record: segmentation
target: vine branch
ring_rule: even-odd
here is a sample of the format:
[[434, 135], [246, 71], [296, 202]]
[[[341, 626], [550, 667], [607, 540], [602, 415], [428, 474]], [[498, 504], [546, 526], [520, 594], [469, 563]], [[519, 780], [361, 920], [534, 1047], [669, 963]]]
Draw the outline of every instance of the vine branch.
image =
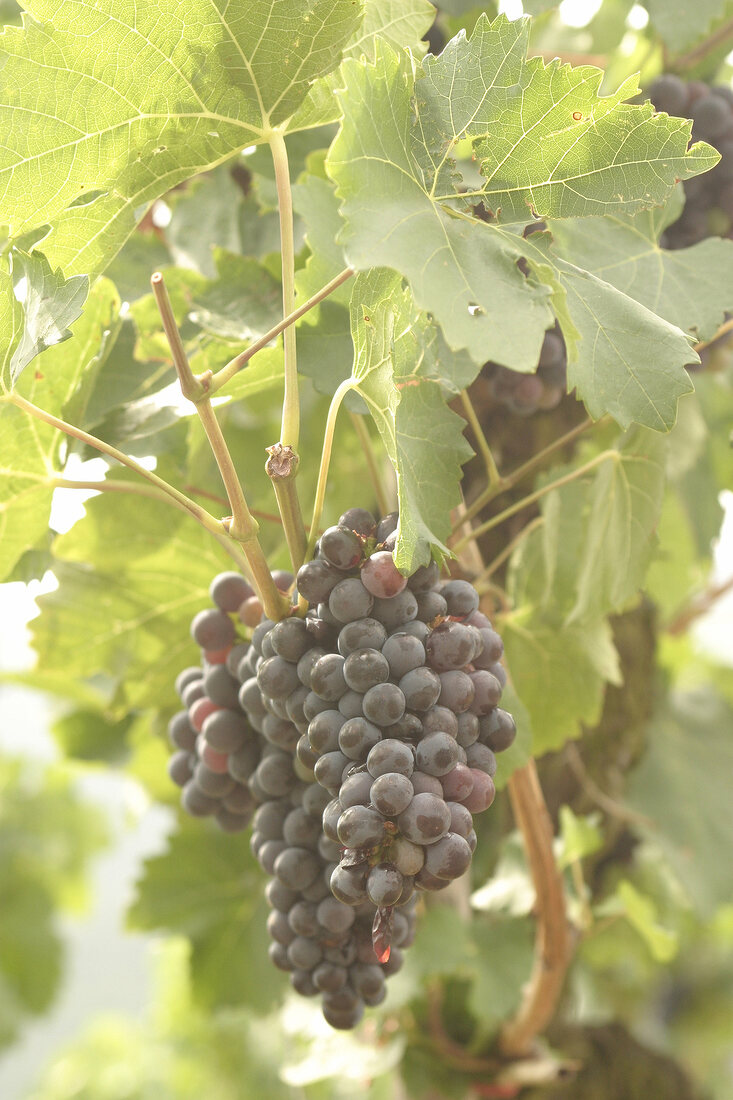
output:
[[547, 808], [533, 759], [526, 766], [515, 771], [507, 782], [514, 818], [521, 832], [536, 893], [536, 929], [535, 954], [532, 972], [517, 1013], [501, 1030], [499, 1044], [502, 1053], [511, 1057], [521, 1057], [531, 1052], [534, 1039], [545, 1030], [554, 1015], [572, 953], [572, 944], [566, 912], [563, 881], [554, 859], [552, 823]]
[[676, 72], [683, 72], [691, 68], [711, 52], [726, 44], [728, 40], [733, 39], [733, 19], [729, 19], [714, 31], [704, 40], [685, 54], [680, 55], [669, 62], [668, 68]]
[[280, 334], [336, 290], [354, 274], [353, 268], [346, 268], [307, 301], [286, 316], [266, 333], [255, 341], [223, 367], [212, 375], [208, 387], [208, 391], [210, 395], [220, 389], [240, 371], [254, 355], [265, 347]]
[[470, 535], [466, 535], [453, 545], [454, 552], [458, 554], [468, 541], [476, 539], [550, 492], [572, 482], [590, 471], [603, 461], [618, 458], [618, 452], [613, 450], [605, 450], [586, 463], [560, 478], [543, 486], [492, 517], [472, 530]]
[[156, 272], [150, 280], [173, 357], [174, 364], [182, 391], [194, 404], [218, 467], [232, 512], [222, 523], [223, 528], [232, 539], [241, 544], [252, 578], [266, 614], [276, 621], [289, 613], [290, 607], [289, 601], [277, 588], [272, 578], [258, 538], [259, 525], [249, 510], [239, 478], [220, 425], [212, 406], [207, 384], [208, 378], [198, 379], [191, 370], [170, 303], [162, 273]]

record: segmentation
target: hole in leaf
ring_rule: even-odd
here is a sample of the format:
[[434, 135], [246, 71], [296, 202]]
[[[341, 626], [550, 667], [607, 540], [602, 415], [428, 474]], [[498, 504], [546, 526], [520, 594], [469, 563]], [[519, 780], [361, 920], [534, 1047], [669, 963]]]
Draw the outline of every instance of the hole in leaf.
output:
[[485, 315], [485, 310], [481, 306], [476, 303], [471, 302], [468, 306], [468, 311], [471, 316], [480, 316]]

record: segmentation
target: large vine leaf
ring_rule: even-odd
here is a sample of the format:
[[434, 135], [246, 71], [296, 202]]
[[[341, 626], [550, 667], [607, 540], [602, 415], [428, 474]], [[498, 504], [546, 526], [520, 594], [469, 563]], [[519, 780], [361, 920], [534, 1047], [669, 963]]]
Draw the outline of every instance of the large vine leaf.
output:
[[[5, 579], [23, 553], [38, 543], [46, 533], [53, 494], [53, 479], [60, 474], [59, 448], [62, 432], [10, 404], [7, 396], [0, 406], [0, 437], [2, 444], [0, 455], [0, 579]], [[73, 326], [71, 338], [46, 349], [37, 368], [22, 375], [16, 385], [17, 394], [54, 415], [82, 419], [104, 347], [106, 336], [115, 325], [120, 303], [114, 287], [106, 280], [100, 280], [93, 289], [85, 312]], [[9, 272], [0, 271], [0, 329], [7, 380], [13, 351], [21, 345], [25, 311], [14, 296]]]
[[664, 228], [678, 217], [681, 203], [672, 200], [665, 208], [646, 211], [634, 216], [612, 216], [580, 220], [552, 221], [549, 226], [556, 243], [556, 251], [572, 263], [589, 271], [699, 341], [711, 339], [733, 305], [733, 241], [711, 237], [686, 249], [666, 250], [659, 245], [658, 239]]
[[622, 609], [638, 594], [655, 547], [655, 533], [661, 512], [665, 480], [666, 439], [657, 433], [636, 429], [630, 432], [611, 453], [611, 457], [600, 466], [590, 493], [589, 510], [584, 531], [584, 542], [577, 568], [577, 601], [570, 617], [571, 622]]
[[[542, 498], [540, 523], [528, 532], [512, 556], [508, 589], [515, 609], [502, 619], [501, 629], [514, 686], [531, 719], [535, 753], [558, 749], [568, 738], [580, 736], [583, 724], [594, 725], [600, 716], [606, 682], [619, 683], [619, 665], [606, 615], [626, 607], [640, 589], [655, 546], [654, 535], [661, 511], [665, 472], [666, 439], [653, 432], [636, 428], [619, 439], [615, 446], [591, 459], [585, 472]], [[553, 471], [553, 480], [585, 468], [584, 456], [572, 467]]]
[[655, 846], [660, 848], [698, 911], [704, 916], [711, 916], [718, 906], [731, 900], [727, 862], [720, 858], [733, 829], [733, 804], [730, 799], [729, 784], [733, 758], [733, 712], [709, 689], [693, 693], [673, 695], [653, 720], [649, 733], [647, 753], [631, 777], [627, 794], [629, 803], [653, 823], [639, 828]]
[[11, 254], [14, 293], [22, 305], [24, 317], [23, 330], [10, 362], [10, 386], [14, 385], [24, 368], [44, 350], [68, 339], [72, 334], [69, 327], [80, 315], [89, 290], [89, 279], [85, 276], [76, 276], [66, 280], [60, 270], [53, 271], [45, 257], [39, 253], [28, 254], [16, 248]]
[[207, 1006], [247, 1004], [260, 1011], [270, 1008], [280, 992], [267, 954], [260, 872], [250, 852], [248, 839], [245, 835], [228, 836], [194, 822], [186, 822], [170, 837], [168, 851], [146, 861], [144, 875], [138, 885], [138, 895], [128, 915], [132, 927], [150, 930], [165, 928], [168, 932], [189, 936], [192, 945], [191, 973], [196, 1000]]
[[327, 168], [337, 184], [347, 225], [342, 235], [349, 264], [361, 270], [379, 266], [391, 267], [408, 277], [418, 307], [432, 312], [441, 325], [451, 348], [467, 347], [478, 364], [490, 359], [529, 370], [536, 364], [544, 332], [552, 324], [547, 288], [526, 279], [517, 265], [523, 254], [521, 238], [478, 232], [472, 220], [462, 220], [433, 199], [423, 164], [429, 158], [424, 129], [432, 120], [414, 120], [414, 77], [409, 59], [381, 46], [373, 64], [344, 63], [345, 91], [340, 95], [345, 119], [327, 158]]
[[357, 277], [351, 300], [351, 319], [355, 356], [350, 386], [364, 398], [396, 471], [400, 514], [395, 559], [398, 568], [408, 575], [431, 559], [431, 553], [439, 558], [449, 553], [445, 542], [449, 533], [451, 509], [459, 502], [461, 466], [473, 453], [462, 434], [466, 422], [446, 405], [441, 383], [438, 334], [427, 318], [417, 310], [409, 290], [393, 272], [377, 270]]
[[274, 127], [282, 127], [304, 100], [313, 82], [335, 68], [362, 20], [362, 3], [337, 0], [258, 0], [234, 7], [224, 0], [159, 0], [142, 6], [129, 0], [27, 0], [26, 7], [32, 18], [21, 28], [6, 28], [0, 44], [5, 55], [0, 116], [5, 137], [0, 176], [0, 193], [12, 237], [46, 222], [54, 225], [43, 250], [68, 273], [100, 271], [113, 257], [135, 226], [141, 207], [185, 179], [216, 165], [246, 146], [268, 140]]
[[[467, 135], [485, 141], [496, 138], [497, 127], [516, 128], [525, 113], [521, 96], [512, 100], [504, 85], [532, 74], [522, 98], [570, 114], [566, 83], [590, 96], [591, 70], [578, 70], [586, 83], [573, 85], [573, 69], [545, 67], [538, 57], [525, 64], [526, 26], [499, 18], [491, 24], [483, 17], [470, 41], [459, 36], [439, 59], [426, 59], [417, 80], [409, 61], [386, 47], [378, 50], [374, 64], [344, 63], [343, 123], [327, 159], [327, 168], [336, 181], [346, 225], [342, 234], [347, 260], [358, 269], [384, 265], [399, 271], [409, 280], [417, 305], [433, 313], [452, 348], [466, 347], [477, 364], [491, 359], [521, 371], [535, 370], [544, 330], [550, 325], [549, 297], [562, 326], [569, 353], [571, 380], [594, 417], [610, 411], [624, 427], [634, 420], [661, 430], [673, 425], [678, 396], [691, 388], [683, 367], [697, 358], [681, 332], [606, 283], [556, 257], [541, 234], [524, 241], [519, 233], [481, 222], [455, 209], [462, 180], [449, 156], [455, 142]], [[579, 112], [589, 112], [599, 125], [572, 121], [551, 136], [550, 148], [569, 152], [588, 145], [587, 193], [578, 198], [576, 185], [543, 182], [554, 159], [546, 160], [540, 127], [535, 144], [518, 140], [511, 189], [514, 195], [521, 177], [536, 211], [561, 216], [588, 214], [594, 209], [633, 211], [665, 199], [678, 177], [711, 167], [718, 155], [698, 145], [687, 154], [688, 125], [652, 114], [648, 105], [626, 106], [619, 99], [633, 91], [628, 86], [612, 98], [583, 100]], [[523, 198], [510, 217], [528, 220], [532, 212]], [[638, 165], [619, 174], [619, 165], [633, 148]]]
[[533, 753], [537, 755], [559, 749], [568, 739], [580, 736], [582, 724], [593, 725], [600, 719], [606, 682], [619, 683], [618, 659], [608, 623], [600, 619], [559, 627], [554, 623], [532, 613], [531, 609], [524, 609], [505, 617], [500, 627], [505, 646], [507, 662], [518, 695], [531, 716], [533, 737]]
[[87, 899], [86, 874], [88, 860], [106, 841], [106, 826], [97, 809], [81, 801], [67, 770], [59, 764], [41, 770], [36, 763], [4, 758], [0, 758], [0, 784], [4, 793], [0, 810], [0, 878], [3, 884], [3, 904], [0, 908], [0, 1049], [13, 1037], [25, 1014], [45, 1012], [56, 993], [62, 975], [63, 945], [57, 925], [55, 907], [80, 908]]
[[[209, 579], [226, 566], [226, 558], [209, 535], [191, 519], [153, 500], [133, 494], [103, 493], [86, 503], [87, 516], [53, 544], [59, 588], [40, 598], [43, 613], [34, 623], [34, 645], [43, 669], [53, 672], [64, 668], [68, 674], [89, 677], [102, 671], [112, 678], [118, 691], [115, 701], [121, 710], [138, 706], [163, 707], [174, 700], [172, 685], [178, 671], [198, 658], [188, 630], [192, 616], [206, 604]], [[116, 472], [115, 480], [137, 485], [136, 477]]]

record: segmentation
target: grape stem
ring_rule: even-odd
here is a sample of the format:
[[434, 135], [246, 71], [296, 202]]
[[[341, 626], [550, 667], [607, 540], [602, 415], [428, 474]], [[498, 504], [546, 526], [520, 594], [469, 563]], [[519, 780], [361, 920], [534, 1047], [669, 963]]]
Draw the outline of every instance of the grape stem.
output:
[[460, 398], [466, 418], [472, 430], [476, 443], [485, 465], [488, 479], [488, 489], [494, 490], [503, 482], [489, 445], [468, 393], [465, 389], [460, 393]]
[[[330, 404], [324, 433], [324, 437], [310, 530], [304, 561], [309, 561], [312, 557], [317, 539], [322, 515], [336, 421], [341, 404], [345, 396], [354, 386], [353, 378], [348, 378], [341, 383], [334, 394]], [[308, 606], [307, 602], [301, 597], [299, 603], [299, 612], [305, 614]]]
[[484, 491], [468, 506], [463, 520], [469, 520], [473, 518], [495, 497], [513, 487], [543, 463], [548, 456], [572, 442], [596, 423], [603, 424], [605, 417], [596, 422], [587, 417], [584, 421], [539, 451], [526, 462], [507, 475], [500, 477], [498, 481], [493, 487], [490, 483]]
[[373, 441], [366, 424], [364, 416], [350, 411], [351, 421], [362, 448], [367, 465], [378, 509], [381, 515], [385, 516], [390, 510], [385, 490], [383, 485], [374, 450]]
[[253, 582], [268, 617], [276, 620], [288, 615], [290, 607], [289, 602], [275, 586], [258, 538], [259, 525], [250, 512], [228, 447], [208, 394], [207, 375], [196, 378], [190, 368], [170, 302], [162, 273], [156, 272], [150, 280], [171, 350], [176, 371], [182, 391], [194, 404], [219, 470], [232, 512], [222, 523], [228, 535], [240, 544], [249, 565]]
[[336, 290], [354, 274], [352, 267], [343, 270], [319, 291], [300, 306], [289, 314], [218, 371], [212, 375], [208, 385], [208, 393], [211, 395], [228, 383], [247, 363], [254, 355], [268, 345], [279, 335]]
[[63, 479], [53, 479], [51, 483], [54, 487], [81, 488], [94, 488], [110, 491], [110, 486], [114, 485], [114, 491], [138, 491], [141, 495], [154, 496], [169, 503], [192, 516], [203, 527], [217, 539], [239, 566], [249, 572], [241, 547], [235, 540], [231, 539], [224, 524], [197, 503], [176, 489], [153, 472], [148, 470], [128, 455], [100, 439], [52, 415], [14, 392], [5, 395], [2, 400], [8, 401], [31, 416], [82, 442], [135, 472], [150, 485], [121, 490], [122, 483], [106, 482], [99, 483], [67, 482]]
[[[275, 131], [270, 138], [270, 146], [274, 165], [278, 202], [281, 246], [281, 255], [283, 314], [286, 318], [295, 310], [294, 263], [294, 238], [292, 197], [287, 149], [283, 135], [280, 131]], [[283, 446], [290, 447], [297, 453], [299, 438], [299, 426], [300, 420], [295, 331], [294, 325], [289, 325], [284, 331], [283, 341], [284, 355], [284, 394], [280, 442]]]
[[690, 69], [711, 52], [723, 46], [729, 39], [733, 38], [733, 19], [730, 19], [720, 26], [701, 42], [687, 53], [671, 60], [665, 68], [669, 71], [682, 73]]
[[458, 540], [452, 548], [457, 555], [469, 541], [477, 539], [509, 518], [538, 500], [550, 492], [574, 481], [583, 476], [601, 463], [608, 460], [617, 460], [620, 452], [613, 450], [606, 450], [568, 474], [554, 481], [543, 486], [492, 517], [472, 530], [470, 534]]
[[[481, 595], [485, 591], [494, 590], [496, 586], [487, 583], [492, 574], [510, 557], [514, 550], [530, 533], [543, 525], [545, 521], [543, 516], [539, 516], [521, 529], [518, 533], [504, 548], [483, 570], [472, 582]], [[486, 585], [486, 590], [481, 586]]]
[[573, 947], [565, 904], [563, 879], [556, 865], [553, 852], [553, 830], [534, 761], [530, 759], [528, 764], [514, 772], [507, 783], [513, 812], [521, 833], [536, 894], [536, 933], [534, 962], [530, 980], [525, 988], [521, 1004], [514, 1017], [503, 1026], [499, 1038], [499, 1047], [504, 1055], [515, 1058], [530, 1054], [535, 1038], [542, 1033], [553, 1017], [563, 986]]
[[665, 628], [666, 632], [674, 636], [686, 632], [694, 621], [709, 611], [719, 599], [733, 590], [733, 575], [725, 581], [713, 585], [703, 592], [698, 594], [686, 605], [676, 613]]
[[693, 350], [699, 352], [705, 349], [715, 343], [733, 330], [733, 317], [722, 324], [710, 339], [698, 342], [694, 345]]

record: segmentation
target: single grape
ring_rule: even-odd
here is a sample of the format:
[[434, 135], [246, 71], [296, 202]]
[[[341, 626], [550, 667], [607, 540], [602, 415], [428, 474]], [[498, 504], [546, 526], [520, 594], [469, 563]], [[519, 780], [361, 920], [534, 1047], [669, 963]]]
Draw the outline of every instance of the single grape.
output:
[[481, 770], [471, 769], [474, 785], [470, 794], [462, 800], [462, 804], [473, 814], [482, 812], [490, 806], [495, 796], [495, 788], [492, 778]]
[[459, 716], [445, 706], [437, 705], [428, 709], [422, 716], [422, 726], [425, 733], [444, 732], [456, 737], [458, 733]]
[[320, 872], [320, 861], [314, 853], [304, 848], [286, 846], [275, 859], [272, 871], [281, 882], [292, 889], [302, 890], [313, 882]]
[[389, 672], [392, 678], [397, 681], [408, 672], [423, 666], [426, 659], [426, 652], [425, 647], [419, 639], [407, 633], [397, 633], [392, 635], [385, 641], [381, 651], [388, 664]]
[[346, 779], [341, 786], [339, 794], [339, 801], [343, 809], [356, 805], [369, 805], [373, 780], [368, 771], [357, 772]]
[[405, 696], [397, 685], [390, 683], [381, 683], [369, 689], [364, 695], [362, 706], [364, 715], [380, 727], [388, 726], [400, 719], [405, 711]]
[[428, 847], [426, 851], [424, 868], [431, 874], [439, 878], [452, 880], [461, 876], [471, 863], [471, 850], [466, 840], [462, 836], [449, 832], [434, 844]]
[[389, 851], [389, 859], [396, 866], [403, 876], [415, 876], [423, 865], [425, 856], [425, 848], [420, 844], [414, 843], [403, 836], [396, 836], [391, 844]]
[[213, 603], [223, 612], [236, 613], [239, 607], [243, 601], [255, 595], [254, 590], [241, 574], [232, 571], [219, 574], [212, 581], [209, 589], [209, 593]]
[[386, 657], [376, 649], [366, 648], [361, 648], [351, 652], [346, 659], [344, 667], [344, 677], [350, 689], [362, 694], [372, 687], [389, 679], [390, 673], [390, 666]]
[[317, 910], [318, 922], [329, 932], [333, 934], [340, 934], [345, 932], [354, 924], [355, 916], [353, 908], [333, 897], [326, 897], [319, 903]]
[[431, 667], [440, 673], [453, 669], [460, 669], [471, 662], [476, 652], [476, 644], [472, 627], [453, 621], [443, 621], [429, 635], [426, 646], [427, 658]]
[[193, 774], [192, 760], [195, 760], [190, 751], [180, 750], [170, 757], [168, 763], [168, 772], [169, 776], [176, 785], [183, 788], [191, 779]]
[[366, 763], [368, 772], [375, 778], [390, 772], [396, 772], [410, 777], [414, 769], [414, 757], [413, 750], [396, 739], [388, 738], [383, 740], [372, 748], [368, 755]]
[[229, 774], [211, 770], [203, 761], [197, 764], [193, 774], [197, 787], [205, 794], [214, 798], [221, 799], [231, 792], [235, 786], [235, 781]]
[[458, 762], [459, 755], [457, 741], [446, 733], [436, 732], [428, 735], [419, 742], [416, 749], [416, 765], [419, 770], [433, 776], [444, 776], [455, 767]]
[[474, 783], [470, 768], [458, 762], [452, 769], [440, 777], [443, 794], [446, 801], [454, 801], [458, 802], [469, 796], [473, 789]]
[[301, 566], [297, 575], [297, 591], [311, 604], [317, 604], [328, 599], [332, 590], [343, 578], [343, 573], [324, 560], [316, 559]]
[[173, 745], [180, 749], [186, 750], [190, 753], [194, 748], [197, 734], [189, 719], [188, 711], [184, 710], [177, 713], [171, 718], [168, 724], [168, 732], [169, 738]]
[[338, 701], [338, 710], [344, 719], [348, 719], [363, 716], [362, 702], [363, 698], [362, 694], [350, 689], [343, 694]]
[[380, 729], [366, 719], [357, 717], [347, 721], [341, 726], [338, 736], [338, 744], [340, 749], [349, 759], [361, 762], [366, 759], [370, 751], [382, 738]]
[[382, 839], [384, 835], [384, 819], [377, 811], [364, 806], [354, 805], [343, 811], [339, 819], [337, 829], [339, 841], [346, 847], [363, 848], [370, 848], [376, 846]]
[[338, 700], [347, 690], [347, 686], [343, 672], [345, 661], [344, 657], [335, 653], [328, 653], [318, 659], [311, 671], [311, 689], [322, 699], [330, 702]]
[[416, 594], [427, 591], [434, 587], [439, 580], [440, 574], [439, 568], [435, 562], [431, 561], [429, 565], [420, 567], [408, 578], [408, 585]]
[[516, 725], [511, 715], [507, 712], [498, 707], [487, 716], [480, 719], [480, 730], [479, 737], [481, 741], [495, 753], [504, 751], [512, 745], [516, 737]]
[[345, 767], [353, 761], [342, 752], [337, 750], [322, 754], [314, 766], [314, 774], [317, 782], [330, 791], [336, 792], [340, 787]]
[[347, 528], [365, 537], [370, 537], [374, 535], [376, 528], [376, 522], [373, 515], [365, 509], [359, 508], [352, 508], [343, 513], [338, 521], [338, 526]]
[[328, 608], [335, 621], [340, 625], [359, 620], [369, 616], [374, 602], [372, 594], [368, 591], [360, 579], [356, 577], [351, 577], [340, 581], [334, 588], [330, 594], [328, 602]]
[[407, 809], [398, 817], [398, 826], [403, 836], [417, 844], [431, 844], [447, 833], [450, 825], [450, 813], [444, 800], [436, 795], [424, 793], [415, 795]]
[[362, 558], [362, 543], [354, 531], [344, 526], [335, 526], [327, 529], [319, 539], [319, 554], [333, 566], [344, 571], [348, 571], [357, 566]]
[[466, 617], [478, 609], [479, 601], [478, 593], [469, 582], [461, 580], [450, 580], [443, 584], [440, 591], [446, 601], [450, 615], [458, 617]]
[[439, 797], [443, 797], [443, 787], [439, 778], [419, 770], [415, 770], [410, 777], [410, 780], [415, 794], [422, 793], [428, 793], [433, 794]]
[[478, 742], [466, 748], [467, 765], [471, 769], [477, 769], [484, 772], [493, 778], [496, 772], [497, 765], [496, 758], [492, 750], [482, 743]]
[[321, 712], [312, 719], [308, 726], [308, 737], [311, 748], [317, 755], [338, 750], [339, 744], [339, 732], [344, 724], [344, 718], [337, 710], [329, 709]]
[[203, 649], [220, 650], [232, 645], [235, 639], [234, 627], [230, 619], [224, 612], [214, 608], [201, 611], [193, 619], [191, 625], [191, 635], [194, 641]]
[[265, 659], [259, 667], [257, 674], [257, 683], [263, 695], [274, 698], [286, 698], [300, 685], [296, 665], [276, 655]]
[[410, 778], [400, 773], [388, 772], [381, 775], [373, 781], [370, 794], [372, 805], [382, 814], [386, 817], [397, 816], [405, 810], [413, 799], [414, 789]]
[[249, 730], [245, 717], [239, 712], [226, 709], [220, 709], [207, 716], [202, 725], [202, 731], [207, 743], [217, 751], [225, 753], [233, 753], [243, 748], [249, 735]]
[[401, 678], [398, 685], [404, 696], [406, 707], [415, 712], [424, 712], [430, 709], [437, 701], [441, 693], [442, 686], [438, 674], [426, 667], [412, 669]]
[[381, 621], [388, 630], [403, 626], [416, 618], [418, 609], [417, 599], [410, 589], [405, 589], [389, 599], [375, 598], [373, 609], [373, 616]]
[[371, 869], [366, 882], [367, 895], [375, 906], [391, 906], [395, 904], [402, 894], [403, 886], [403, 876], [392, 863], [380, 863]]
[[407, 578], [403, 576], [395, 566], [392, 553], [388, 551], [378, 551], [369, 557], [361, 568], [361, 579], [364, 586], [371, 595], [380, 599], [388, 599], [395, 596], [403, 591], [407, 584]]
[[441, 685], [441, 693], [438, 700], [439, 704], [458, 714], [469, 709], [473, 702], [475, 690], [471, 677], [461, 670], [452, 670], [439, 674]]
[[354, 651], [361, 648], [381, 649], [387, 639], [387, 632], [384, 626], [371, 616], [348, 623], [342, 627], [338, 635], [338, 650], [344, 657], [348, 657]]

